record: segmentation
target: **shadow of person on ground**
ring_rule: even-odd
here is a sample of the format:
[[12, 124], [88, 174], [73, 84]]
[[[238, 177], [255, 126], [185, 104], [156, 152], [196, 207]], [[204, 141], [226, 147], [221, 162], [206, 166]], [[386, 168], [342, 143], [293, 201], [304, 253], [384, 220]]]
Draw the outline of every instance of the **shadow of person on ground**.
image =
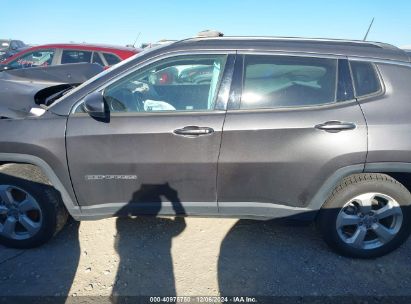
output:
[[354, 259], [342, 257], [330, 250], [325, 243], [314, 225], [297, 225], [280, 220], [261, 222], [249, 220], [239, 220], [226, 235], [221, 245], [218, 263], [218, 282], [221, 295], [230, 296], [246, 295], [253, 296], [290, 296], [343, 295], [371, 296], [382, 295], [411, 295], [411, 283], [407, 264], [411, 261], [409, 252], [411, 248], [410, 240], [401, 248], [386, 256], [371, 260]]
[[[117, 233], [115, 243], [115, 247], [120, 259], [116, 277], [116, 282], [113, 288], [112, 296], [153, 295], [158, 296], [162, 295], [171, 296], [176, 295], [175, 282], [171, 252], [172, 239], [182, 233], [186, 226], [184, 217], [166, 218], [144, 217], [135, 217], [123, 218], [119, 217], [116, 221]], [[178, 196], [177, 192], [167, 184], [157, 185], [142, 185], [140, 189], [134, 193], [130, 202], [119, 214], [130, 214], [132, 209], [142, 202], [150, 204], [150, 215], [158, 215], [166, 202], [170, 202], [175, 214], [184, 215], [185, 211]]]

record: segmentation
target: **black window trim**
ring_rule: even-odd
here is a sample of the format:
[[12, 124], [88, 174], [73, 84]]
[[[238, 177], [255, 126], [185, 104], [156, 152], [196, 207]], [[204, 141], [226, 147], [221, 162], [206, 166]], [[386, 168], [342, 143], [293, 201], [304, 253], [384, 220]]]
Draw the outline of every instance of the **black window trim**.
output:
[[[375, 62], [366, 59], [362, 60], [358, 58], [348, 58], [349, 65], [351, 78], [352, 86], [354, 90], [354, 96], [357, 101], [360, 101], [385, 95], [386, 89], [385, 85], [380, 72]], [[378, 91], [371, 93], [365, 95], [357, 96], [356, 86], [355, 86], [353, 73], [352, 69], [351, 64], [353, 61], [369, 63], [372, 67], [373, 68], [378, 81], [380, 85], [380, 87], [379, 91]]]
[[[322, 54], [317, 54], [298, 52], [285, 52], [271, 51], [273, 52], [266, 51], [262, 52], [250, 51], [239, 51], [237, 54], [237, 58], [234, 71], [233, 82], [229, 100], [227, 107], [227, 111], [256, 112], [266, 112], [292, 110], [299, 110], [321, 108], [339, 105], [343, 103], [351, 103], [356, 101], [355, 96], [354, 98], [342, 101], [338, 100], [338, 87], [339, 65], [341, 60], [349, 60], [346, 56]], [[297, 106], [288, 106], [268, 108], [244, 109], [240, 108], [244, 80], [245, 56], [248, 55], [275, 56], [298, 57], [328, 59], [333, 59], [337, 60], [336, 75], [337, 73], [336, 81], [335, 100], [331, 102], [320, 104]], [[352, 90], [353, 89], [352, 78], [350, 74]]]
[[[337, 93], [337, 97], [336, 99], [338, 103], [355, 100], [355, 95], [352, 76], [351, 70], [349, 62], [347, 58], [340, 58], [339, 60], [338, 58], [337, 80], [337, 87], [336, 91]], [[342, 86], [349, 89], [349, 94], [350, 94], [347, 99], [342, 99], [339, 97], [343, 95], [342, 89], [339, 85], [342, 81]], [[349, 73], [344, 73], [341, 68], [343, 66], [348, 72]]]

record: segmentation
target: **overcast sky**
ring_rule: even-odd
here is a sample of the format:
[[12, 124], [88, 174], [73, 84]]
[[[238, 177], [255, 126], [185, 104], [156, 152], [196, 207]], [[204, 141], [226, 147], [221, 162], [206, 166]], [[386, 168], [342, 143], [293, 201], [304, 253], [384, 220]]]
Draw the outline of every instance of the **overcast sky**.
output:
[[137, 45], [143, 42], [153, 42], [163, 38], [178, 39], [195, 36], [197, 32], [206, 29], [217, 29], [228, 35], [255, 35], [312, 37], [362, 39], [372, 18], [376, 18], [368, 38], [371, 40], [391, 43], [398, 46], [411, 45], [411, 1], [405, 0], [390, 1], [374, 0], [343, 0], [337, 1], [327, 0], [299, 1], [285, 0], [281, 1], [235, 0], [169, 1], [107, 0], [1, 0], [0, 38], [9, 38], [20, 39], [32, 44], [39, 44], [55, 42], [88, 42], [118, 44], [123, 45], [132, 43], [141, 32]]

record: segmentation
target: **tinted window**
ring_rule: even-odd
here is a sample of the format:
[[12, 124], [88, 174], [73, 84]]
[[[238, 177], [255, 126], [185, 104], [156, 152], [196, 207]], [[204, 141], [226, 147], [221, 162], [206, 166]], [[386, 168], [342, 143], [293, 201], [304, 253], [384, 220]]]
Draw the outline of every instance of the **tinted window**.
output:
[[20, 57], [9, 63], [9, 67], [15, 69], [29, 67], [47, 66], [52, 64], [52, 62], [54, 55], [55, 51], [53, 50], [38, 50], [31, 52], [27, 53]]
[[274, 56], [253, 56], [245, 56], [243, 92], [241, 102], [241, 109], [271, 108], [295, 106], [302, 106], [328, 103], [336, 101], [336, 82], [337, 60], [302, 57]]
[[61, 62], [62, 64], [75, 63], [81, 63], [83, 62], [90, 63], [91, 61], [92, 52], [88, 51], [68, 50], [63, 50], [62, 55]]
[[114, 65], [121, 61], [122, 60], [115, 55], [110, 53], [104, 53], [104, 56], [109, 66]]
[[366, 62], [353, 61], [350, 62], [356, 94], [357, 97], [363, 96], [379, 92], [381, 88], [380, 82], [376, 73], [376, 71], [372, 63]]
[[191, 56], [189, 57], [178, 57], [161, 61], [137, 71], [113, 84], [106, 88], [104, 92], [104, 96], [111, 112], [145, 112], [168, 111], [202, 111], [213, 110], [217, 92], [227, 56]]
[[93, 55], [92, 63], [96, 63], [102, 65], [100, 66], [105, 66], [105, 65], [100, 57], [99, 53], [98, 52], [94, 52]]

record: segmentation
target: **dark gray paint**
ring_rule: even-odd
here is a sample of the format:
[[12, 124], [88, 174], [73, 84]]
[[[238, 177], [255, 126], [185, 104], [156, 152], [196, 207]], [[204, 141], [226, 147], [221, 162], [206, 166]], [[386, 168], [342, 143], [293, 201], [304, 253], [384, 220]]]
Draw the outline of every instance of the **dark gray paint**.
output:
[[404, 66], [398, 66], [386, 64], [377, 64], [380, 73], [385, 85], [385, 93], [381, 96], [366, 98], [360, 101], [368, 126], [368, 134], [369, 150], [367, 158], [367, 163], [380, 162], [411, 162], [411, 156], [410, 152], [411, 148], [410, 134], [411, 126], [410, 114], [411, 98], [411, 88], [410, 84], [411, 74], [411, 68]]
[[[308, 203], [328, 177], [332, 175], [337, 169], [354, 164], [361, 164], [365, 162], [367, 147], [367, 135], [365, 122], [361, 110], [355, 101], [330, 105], [293, 109], [264, 110], [246, 111], [228, 111], [225, 123], [219, 162], [219, 202], [236, 202], [245, 201], [271, 203], [300, 207], [306, 207]], [[334, 120], [355, 123], [356, 129], [333, 133], [316, 129], [315, 125]]]
[[[17, 120], [0, 120], [0, 128], [8, 132], [0, 132], [0, 162], [14, 161], [34, 163], [42, 168], [63, 195], [64, 202], [76, 219], [100, 218], [113, 215], [122, 211], [143, 212], [151, 201], [140, 200], [134, 195], [136, 191], [166, 184], [176, 190], [187, 215], [226, 216], [263, 219], [303, 214], [314, 216], [340, 179], [350, 174], [365, 171], [380, 171], [410, 172], [410, 146], [408, 138], [411, 70], [408, 64], [408, 58], [402, 51], [386, 45], [354, 42], [232, 38], [234, 39], [194, 39], [180, 42], [144, 53], [123, 63], [63, 98], [42, 117]], [[226, 77], [217, 103], [219, 111], [208, 113], [115, 114], [105, 119], [96, 119], [84, 114], [69, 115], [72, 108], [88, 94], [120, 75], [153, 58], [175, 54], [190, 53], [196, 51], [205, 52], [242, 50], [250, 53], [271, 51], [288, 55], [297, 54], [309, 56], [348, 56], [377, 62], [386, 89], [382, 95], [359, 100], [306, 108], [224, 112], [228, 104], [220, 97], [229, 95], [230, 83]], [[173, 131], [189, 125], [214, 128], [215, 132], [209, 135], [192, 138], [176, 135]], [[316, 125], [332, 120], [355, 123], [356, 129], [333, 133], [316, 129]], [[137, 180], [89, 181], [84, 177], [90, 174], [137, 175]], [[157, 214], [174, 214], [172, 203], [165, 198]], [[127, 209], [129, 202], [136, 202], [135, 208]], [[231, 99], [237, 100], [236, 91], [231, 91]], [[65, 133], [68, 137], [66, 150]]]
[[34, 164], [39, 166], [45, 171], [52, 169], [70, 199], [66, 200], [67, 206], [78, 205], [73, 191], [67, 166], [65, 140], [66, 118], [55, 115], [51, 113], [47, 113], [40, 118], [35, 117], [23, 119], [0, 119], [0, 130], [7, 130], [7, 132], [0, 132], [0, 162], [5, 162], [14, 161], [10, 155], [14, 155], [18, 156], [18, 162], [22, 162], [33, 163], [33, 159], [39, 159], [48, 165], [48, 168], [42, 164], [35, 162]]
[[[160, 186], [168, 183], [170, 187], [178, 192], [179, 199], [183, 202], [212, 202], [217, 210], [216, 189], [217, 163], [225, 112], [214, 112], [212, 113], [192, 113], [117, 115], [111, 115], [109, 123], [99, 121], [91, 118], [86, 114], [77, 114], [69, 117], [67, 128], [67, 152], [69, 165], [73, 183], [80, 205], [88, 206], [96, 204], [111, 203], [128, 203], [143, 204], [145, 195], [136, 198], [133, 194], [145, 185], [155, 185]], [[215, 130], [213, 134], [194, 137], [179, 136], [172, 133], [175, 129], [193, 125], [210, 127]], [[97, 175], [115, 174], [124, 175], [137, 175], [137, 180], [86, 180], [85, 175]]]

